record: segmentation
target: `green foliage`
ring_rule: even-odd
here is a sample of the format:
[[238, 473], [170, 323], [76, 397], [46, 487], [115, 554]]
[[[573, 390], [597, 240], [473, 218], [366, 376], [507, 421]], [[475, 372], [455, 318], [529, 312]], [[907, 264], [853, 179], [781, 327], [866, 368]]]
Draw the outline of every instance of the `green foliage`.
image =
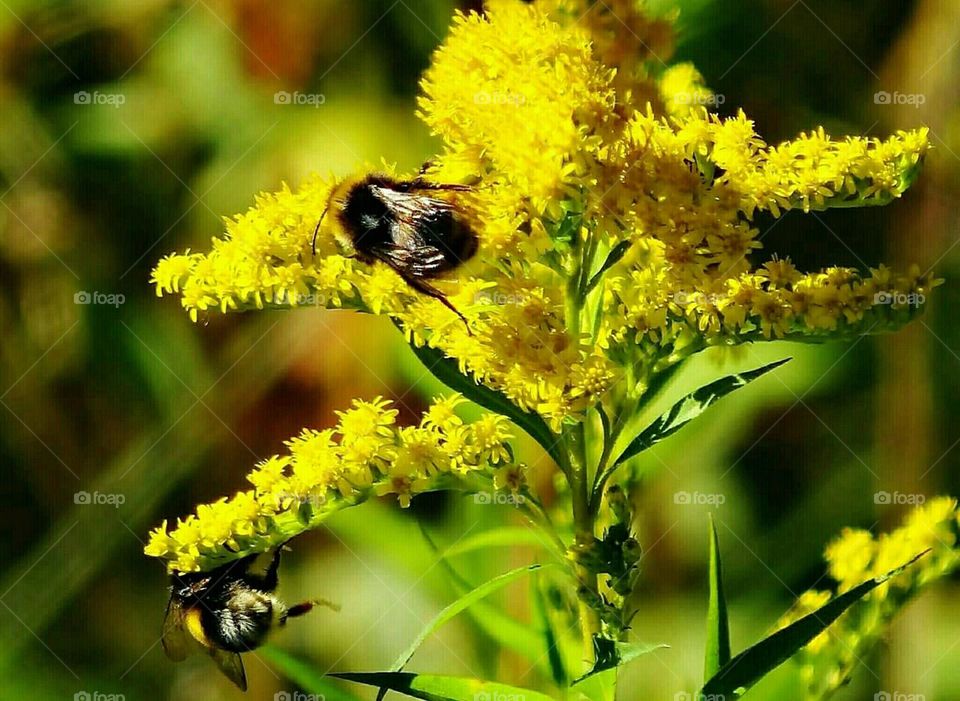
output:
[[814, 612], [779, 630], [732, 658], [707, 681], [700, 691], [701, 697], [720, 698], [730, 698], [741, 695], [766, 675], [791, 657], [818, 635], [827, 629], [839, 616], [873, 590], [911, 565], [924, 554], [920, 554], [911, 561], [881, 577], [869, 580], [838, 596]]
[[366, 685], [388, 689], [427, 701], [475, 701], [479, 698], [523, 698], [529, 701], [554, 701], [548, 696], [536, 691], [494, 682], [462, 677], [430, 675], [401, 672], [375, 672], [373, 673], [340, 673], [332, 676]]
[[709, 521], [710, 544], [709, 549], [709, 604], [707, 616], [707, 635], [705, 655], [704, 680], [710, 679], [730, 661], [731, 654], [728, 615], [722, 580], [722, 568], [718, 536], [712, 515]]
[[554, 435], [541, 417], [531, 412], [522, 411], [500, 392], [478, 383], [460, 371], [457, 361], [446, 356], [442, 351], [426, 346], [421, 346], [411, 343], [410, 347], [424, 367], [448, 387], [486, 409], [508, 417], [541, 445], [545, 451], [559, 463], [562, 459], [559, 450], [558, 438]]
[[519, 578], [541, 569], [541, 564], [518, 568], [498, 576], [477, 587], [465, 594], [442, 610], [422, 631], [411, 645], [393, 664], [393, 671], [401, 671], [424, 641], [446, 623], [475, 603], [508, 585]]
[[633, 643], [612, 641], [597, 635], [593, 638], [594, 651], [594, 663], [591, 669], [572, 683], [576, 685], [600, 673], [618, 668], [640, 657], [656, 650], [670, 647], [665, 644], [652, 644], [637, 642]]

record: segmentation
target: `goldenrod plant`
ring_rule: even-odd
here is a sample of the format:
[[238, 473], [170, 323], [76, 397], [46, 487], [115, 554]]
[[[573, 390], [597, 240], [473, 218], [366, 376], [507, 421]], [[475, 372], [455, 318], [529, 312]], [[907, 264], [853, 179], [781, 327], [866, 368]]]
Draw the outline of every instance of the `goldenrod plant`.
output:
[[[960, 518], [956, 498], [938, 497], [914, 509], [907, 517], [903, 525], [892, 532], [876, 536], [868, 531], [848, 528], [825, 549], [828, 574], [836, 583], [836, 594], [843, 594], [865, 580], [880, 576], [920, 552], [927, 553], [917, 564], [884, 584], [844, 613], [831, 628], [815, 637], [797, 656], [808, 699], [826, 699], [847, 685], [860, 662], [887, 632], [894, 616], [924, 589], [955, 571], [960, 563], [960, 554], [956, 549]], [[780, 623], [784, 627], [817, 610], [833, 598], [833, 591], [815, 589], [804, 593]]]
[[[459, 13], [423, 78], [418, 114], [444, 144], [421, 174], [381, 171], [396, 182], [456, 185], [433, 195], [455, 209], [478, 238], [478, 252], [434, 284], [444, 300], [415, 289], [393, 267], [359, 258], [337, 209], [339, 198], [365, 175], [313, 177], [298, 187], [259, 195], [250, 211], [226, 221], [226, 234], [207, 251], [165, 256], [152, 273], [158, 296], [176, 294], [194, 321], [212, 313], [315, 306], [389, 316], [427, 369], [457, 393], [435, 401], [416, 426], [399, 426], [393, 405], [379, 398], [355, 401], [332, 430], [305, 430], [249, 474], [250, 488], [155, 530], [145, 550], [175, 573], [201, 572], [276, 547], [335, 513], [374, 496], [396, 495], [402, 507], [426, 490], [507, 495], [541, 530], [563, 563], [556, 574], [561, 601], [551, 600], [543, 647], [530, 655], [554, 687], [537, 690], [403, 672], [406, 660], [381, 674], [348, 674], [347, 678], [423, 698], [473, 698], [479, 693], [566, 694], [571, 688], [594, 699], [613, 698], [618, 667], [657, 646], [630, 640], [634, 590], [643, 548], [635, 532], [625, 464], [702, 413], [715, 401], [775, 369], [780, 362], [717, 380], [685, 397], [645, 429], [635, 424], [687, 359], [706, 348], [786, 340], [817, 342], [893, 331], [918, 316], [938, 281], [914, 268], [798, 270], [788, 258], [763, 260], [755, 216], [890, 204], [914, 183], [929, 147], [926, 129], [900, 132], [888, 138], [831, 137], [820, 127], [779, 145], [766, 144], [743, 111], [724, 119], [711, 110], [719, 101], [691, 64], [667, 65], [673, 45], [671, 18], [650, 18], [632, 1], [488, 0], [484, 13]], [[893, 535], [881, 549], [868, 535], [848, 534], [829, 551], [839, 590], [805, 596], [805, 610], [776, 633], [732, 658], [720, 571], [719, 545], [714, 532], [706, 677], [701, 694], [733, 697], [800, 650], [810, 660], [833, 620], [844, 631], [860, 625], [844, 612], [868, 595], [874, 607], [903, 580], [942, 567], [940, 554], [904, 574], [896, 574], [936, 543]], [[512, 441], [524, 430], [556, 463], [558, 492], [548, 503], [528, 485]], [[455, 410], [466, 399], [490, 412], [468, 423]], [[913, 517], [917, 523], [940, 517], [948, 502], [938, 502]], [[834, 676], [846, 674], [845, 657], [833, 656]], [[942, 541], [953, 556], [953, 524]], [[875, 640], [876, 625], [863, 634], [858, 645]]]

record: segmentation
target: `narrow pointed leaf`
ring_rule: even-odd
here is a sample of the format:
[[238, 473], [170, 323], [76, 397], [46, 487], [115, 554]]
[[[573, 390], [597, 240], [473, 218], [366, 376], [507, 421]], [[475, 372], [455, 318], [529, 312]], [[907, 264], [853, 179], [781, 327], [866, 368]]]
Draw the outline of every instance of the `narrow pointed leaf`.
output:
[[536, 691], [473, 678], [418, 674], [407, 672], [373, 672], [369, 673], [343, 673], [331, 675], [335, 677], [374, 687], [384, 688], [427, 701], [476, 701], [481, 698], [494, 699], [522, 699], [526, 701], [554, 701], [551, 697]]
[[[513, 650], [535, 665], [543, 668], [543, 661], [547, 654], [542, 638], [528, 626], [506, 614], [495, 606], [481, 600], [474, 603], [465, 612], [483, 632], [505, 649]], [[442, 554], [422, 524], [420, 524], [422, 533], [430, 548], [439, 558], [439, 564], [447, 573], [455, 587], [462, 595], [474, 589], [473, 585], [465, 580]]]
[[487, 530], [477, 534], [461, 539], [440, 553], [445, 558], [464, 554], [477, 550], [500, 547], [514, 547], [521, 545], [543, 546], [548, 552], [554, 552], [553, 550], [544, 546], [544, 536], [532, 528], [518, 527], [501, 527]]
[[257, 653], [280, 671], [300, 688], [323, 698], [327, 701], [359, 701], [357, 697], [332, 682], [318, 669], [306, 662], [294, 657], [281, 649], [270, 646], [265, 646]]
[[500, 575], [479, 586], [462, 596], [442, 610], [422, 631], [407, 650], [395, 661], [392, 667], [394, 671], [400, 671], [409, 661], [423, 642], [432, 634], [450, 620], [470, 606], [517, 579], [541, 568], [540, 564], [518, 568]]
[[605, 272], [611, 268], [622, 259], [633, 243], [629, 240], [624, 240], [615, 246], [610, 252], [600, 269], [591, 279], [588, 284], [587, 289], [588, 293], [596, 287], [602, 279]]
[[531, 594], [534, 619], [541, 630], [552, 679], [561, 689], [567, 685], [568, 677], [563, 661], [561, 652], [559, 647], [560, 643], [553, 628], [542, 589], [541, 576], [535, 575], [531, 579]]
[[709, 520], [710, 543], [709, 548], [709, 601], [707, 619], [707, 632], [704, 679], [709, 680], [725, 665], [730, 661], [731, 653], [729, 635], [728, 615], [722, 581], [722, 568], [718, 537], [712, 514]]
[[880, 585], [910, 566], [926, 553], [922, 553], [909, 562], [881, 577], [867, 581], [840, 595], [816, 611], [783, 628], [734, 657], [709, 680], [700, 691], [700, 697], [721, 698], [733, 698], [748, 689], [767, 674], [784, 662], [826, 629], [849, 608]]
[[677, 432], [693, 419], [699, 416], [718, 400], [781, 366], [791, 359], [787, 358], [750, 371], [725, 377], [701, 388], [680, 400], [639, 434], [628, 446], [610, 472], [624, 462]]
[[493, 412], [506, 416], [538, 442], [556, 462], [560, 462], [558, 437], [552, 432], [542, 418], [534, 413], [522, 410], [514, 404], [502, 393], [476, 382], [474, 378], [461, 373], [457, 361], [448, 357], [441, 351], [425, 346], [418, 347], [413, 344], [409, 344], [412, 351], [426, 368], [445, 385], [461, 394], [468, 399]]
[[574, 681], [572, 685], [577, 685], [599, 673], [619, 667], [655, 650], [670, 647], [665, 644], [652, 644], [640, 642], [632, 643], [618, 642], [595, 636], [594, 641], [594, 656], [595, 660], [594, 667], [588, 672]]

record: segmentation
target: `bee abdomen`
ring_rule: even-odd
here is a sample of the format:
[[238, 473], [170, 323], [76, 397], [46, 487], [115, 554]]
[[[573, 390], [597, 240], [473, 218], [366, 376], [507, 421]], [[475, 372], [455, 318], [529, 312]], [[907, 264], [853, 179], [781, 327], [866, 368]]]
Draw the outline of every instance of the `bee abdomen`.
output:
[[206, 632], [211, 641], [216, 647], [233, 652], [245, 652], [259, 647], [264, 641], [274, 622], [276, 609], [282, 609], [282, 605], [271, 595], [259, 591], [247, 589], [233, 592], [221, 608], [207, 612], [210, 623]]

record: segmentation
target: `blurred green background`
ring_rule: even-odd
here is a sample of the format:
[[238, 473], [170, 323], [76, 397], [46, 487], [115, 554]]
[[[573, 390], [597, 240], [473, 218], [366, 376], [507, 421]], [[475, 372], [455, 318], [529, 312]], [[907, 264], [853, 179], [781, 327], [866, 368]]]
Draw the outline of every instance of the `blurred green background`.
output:
[[[243, 486], [243, 474], [305, 426], [326, 427], [352, 398], [382, 395], [400, 402], [402, 420], [412, 421], [440, 386], [424, 374], [388, 323], [354, 314], [311, 311], [211, 317], [193, 325], [174, 299], [157, 300], [147, 278], [157, 258], [172, 250], [205, 249], [222, 230], [222, 217], [246, 210], [257, 191], [297, 182], [313, 171], [343, 173], [385, 160], [413, 170], [439, 146], [414, 116], [418, 78], [459, 4], [451, 0], [238, 0], [0, 1], [0, 568], [0, 699], [73, 699], [77, 693], [123, 695], [125, 699], [232, 699], [242, 697], [205, 659], [170, 664], [158, 644], [167, 585], [161, 566], [141, 554], [148, 528]], [[680, 8], [678, 59], [695, 61], [730, 113], [742, 106], [772, 143], [823, 123], [830, 132], [876, 135], [927, 124], [935, 148], [919, 185], [891, 208], [758, 220], [765, 248], [812, 270], [828, 264], [934, 267], [946, 280], [921, 321], [896, 335], [821, 346], [770, 345], [702, 356], [677, 380], [676, 393], [719, 372], [792, 355], [788, 368], [730, 399], [645, 458], [640, 531], [645, 552], [636, 635], [673, 646], [632, 664], [619, 691], [621, 699], [670, 699], [700, 681], [705, 608], [706, 507], [674, 504], [676, 491], [724, 495], [718, 513], [736, 649], [766, 631], [796, 596], [823, 577], [821, 547], [845, 525], [879, 528], [895, 525], [909, 506], [876, 504], [875, 494], [927, 495], [960, 492], [960, 328], [950, 320], [960, 301], [957, 201], [960, 188], [960, 8], [954, 0], [654, 0], [658, 12]], [[383, 669], [455, 593], [417, 527], [418, 518], [441, 544], [512, 519], [514, 514], [451, 497], [424, 496], [403, 512], [390, 500], [341, 513], [322, 531], [300, 537], [282, 569], [281, 594], [289, 600], [320, 595], [343, 604], [339, 615], [322, 609], [279, 635], [276, 644], [333, 671]], [[838, 699], [872, 699], [878, 690], [923, 695], [927, 701], [960, 699], [960, 614], [952, 582], [910, 606], [887, 644], [862, 663], [855, 681]], [[538, 686], [535, 674], [464, 619], [445, 629], [414, 657], [413, 670], [492, 676], [521, 685]], [[475, 582], [539, 556], [521, 547], [455, 562]], [[296, 688], [251, 654], [249, 698], [264, 699]], [[797, 697], [795, 670], [787, 666], [750, 694], [758, 700]], [[504, 604], [522, 620], [529, 616], [523, 584], [503, 592]], [[923, 96], [924, 105], [883, 104], [876, 92]], [[544, 472], [546, 461], [525, 443], [526, 457]]]

